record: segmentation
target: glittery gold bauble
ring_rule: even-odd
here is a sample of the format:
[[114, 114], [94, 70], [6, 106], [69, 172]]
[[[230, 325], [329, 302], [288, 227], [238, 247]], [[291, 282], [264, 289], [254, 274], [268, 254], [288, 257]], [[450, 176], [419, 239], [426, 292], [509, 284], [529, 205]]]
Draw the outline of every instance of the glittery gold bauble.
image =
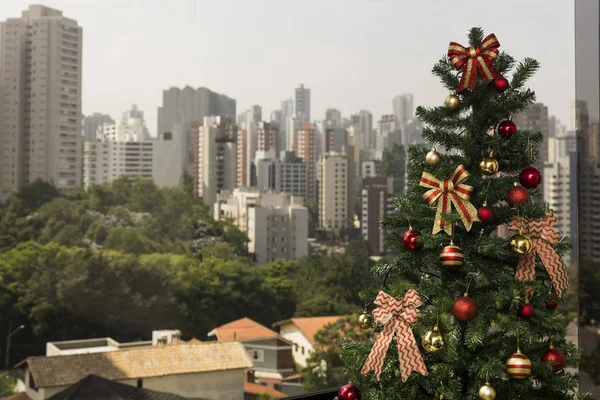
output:
[[445, 99], [445, 103], [446, 107], [453, 110], [459, 107], [460, 105], [460, 101], [459, 97], [455, 94], [449, 94]]
[[531, 252], [533, 245], [532, 241], [530, 237], [519, 233], [520, 234], [514, 235], [511, 239], [510, 244], [512, 251], [520, 255], [525, 255]]
[[489, 156], [484, 157], [480, 163], [480, 168], [483, 174], [488, 175], [493, 175], [497, 173], [499, 169], [499, 165], [497, 160], [493, 157], [493, 153], [491, 151], [489, 155]]
[[441, 160], [441, 154], [437, 152], [435, 148], [432, 148], [432, 150], [426, 154], [426, 161], [429, 165], [434, 166], [438, 164]]
[[511, 355], [509, 359], [506, 362], [507, 371], [510, 376], [515, 379], [523, 379], [529, 376], [531, 373], [532, 364], [528, 357], [521, 353], [519, 349], [517, 352]]
[[480, 399], [483, 400], [492, 400], [496, 399], [496, 392], [494, 388], [487, 382], [479, 389], [479, 390], [478, 394]]
[[363, 329], [368, 329], [372, 327], [373, 319], [371, 315], [366, 310], [358, 317], [359, 322], [359, 326]]
[[425, 350], [430, 353], [434, 353], [440, 351], [445, 347], [445, 338], [442, 332], [440, 332], [437, 323], [433, 328], [427, 332], [422, 338], [422, 345]]

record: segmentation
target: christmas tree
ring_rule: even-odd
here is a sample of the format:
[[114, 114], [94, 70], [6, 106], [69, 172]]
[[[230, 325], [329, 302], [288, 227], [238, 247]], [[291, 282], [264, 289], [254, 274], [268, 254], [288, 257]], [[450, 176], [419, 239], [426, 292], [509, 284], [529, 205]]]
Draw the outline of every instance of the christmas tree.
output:
[[[361, 292], [365, 301], [374, 302], [374, 311], [361, 315], [361, 325], [378, 333], [374, 342], [345, 342], [341, 355], [351, 384], [344, 386], [337, 397], [341, 400], [361, 399], [560, 399], [587, 398], [585, 394], [577, 393], [578, 377], [564, 369], [577, 366], [580, 351], [566, 339], [567, 320], [555, 310], [569, 283], [561, 257], [571, 246], [555, 227], [556, 219], [541, 196], [542, 173], [534, 166], [543, 137], [540, 132], [519, 129], [510, 118], [535, 102], [535, 93], [524, 85], [540, 66], [536, 60], [526, 58], [519, 62], [500, 50], [499, 40], [493, 34], [485, 36], [481, 28], [472, 28], [469, 33], [469, 48], [451, 41], [447, 55], [434, 66], [433, 73], [451, 93], [441, 107], [417, 108], [417, 115], [424, 124], [423, 138], [441, 151], [412, 147], [409, 153], [409, 186], [406, 196], [395, 199], [398, 213], [384, 221], [388, 245], [396, 253], [392, 262], [378, 264], [374, 269], [376, 287]], [[498, 235], [498, 227], [504, 225], [510, 229], [507, 239]]]

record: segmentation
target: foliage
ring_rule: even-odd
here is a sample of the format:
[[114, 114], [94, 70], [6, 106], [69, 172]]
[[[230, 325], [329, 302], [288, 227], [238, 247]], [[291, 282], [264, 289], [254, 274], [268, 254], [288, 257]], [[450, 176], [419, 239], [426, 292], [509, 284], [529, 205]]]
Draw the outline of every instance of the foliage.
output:
[[[398, 253], [393, 262], [377, 264], [373, 270], [376, 278], [384, 279], [387, 284], [366, 288], [363, 292], [365, 300], [372, 301], [380, 288], [393, 296], [401, 295], [411, 288], [417, 288], [424, 303], [420, 308], [420, 316], [413, 328], [416, 341], [439, 320], [440, 328], [446, 337], [446, 350], [432, 355], [421, 350], [429, 375], [411, 374], [406, 384], [394, 376], [399, 363], [394, 341], [387, 354], [381, 379], [378, 383], [372, 373], [365, 376], [359, 373], [373, 344], [346, 342], [343, 347], [342, 358], [350, 379], [361, 389], [364, 399], [435, 399], [444, 388], [446, 398], [476, 400], [478, 389], [488, 378], [500, 398], [523, 399], [571, 399], [579, 377], [564, 372], [552, 373], [549, 365], [540, 362], [540, 354], [547, 348], [549, 340], [565, 354], [568, 366], [576, 367], [580, 353], [574, 344], [566, 341], [566, 323], [564, 315], [545, 309], [549, 277], [539, 259], [536, 268], [537, 280], [526, 284], [536, 289], [530, 301], [536, 309], [536, 316], [530, 321], [518, 317], [517, 309], [525, 300], [525, 285], [513, 278], [518, 256], [511, 251], [507, 239], [493, 235], [497, 228], [518, 214], [534, 219], [543, 217], [548, 206], [541, 201], [541, 189], [531, 191], [531, 200], [525, 205], [510, 208], [505, 202], [507, 192], [522, 169], [533, 164], [537, 155], [537, 148], [543, 138], [541, 133], [521, 129], [509, 139], [486, 133], [499, 122], [526, 109], [535, 99], [534, 92], [524, 87], [524, 82], [540, 68], [537, 61], [527, 58], [518, 63], [503, 51], [494, 61], [496, 68], [507, 77], [512, 72], [510, 88], [502, 94], [497, 93], [493, 86], [480, 79], [474, 91], [460, 92], [461, 105], [456, 111], [445, 107], [417, 108], [417, 116], [424, 123], [423, 138], [446, 152], [438, 166], [429, 166], [425, 161], [427, 149], [411, 147], [409, 151], [408, 193], [403, 197], [396, 199], [397, 215], [384, 221], [388, 232], [388, 245]], [[476, 222], [469, 232], [464, 229], [454, 208], [445, 218], [455, 222], [454, 241], [464, 251], [465, 261], [459, 271], [442, 270], [439, 260], [440, 248], [449, 244], [450, 238], [443, 232], [431, 235], [435, 212], [422, 198], [425, 188], [418, 186], [424, 170], [441, 179], [450, 178], [457, 166], [462, 164], [471, 173], [466, 183], [474, 188], [471, 201], [477, 209], [485, 200], [494, 207], [494, 222], [486, 224]], [[533, 363], [532, 376], [521, 381], [507, 377], [505, 362], [517, 348], [517, 337], [522, 351]], [[454, 318], [451, 311], [454, 300], [465, 292], [468, 280], [470, 297], [477, 302], [478, 314], [472, 321], [462, 322]], [[460, 74], [445, 56], [432, 69], [447, 90], [457, 89]], [[420, 252], [408, 253], [401, 244], [401, 235], [407, 228], [408, 220], [415, 229], [423, 233], [424, 246]], [[491, 149], [498, 160], [502, 173], [487, 179], [480, 173], [479, 162]], [[474, 28], [469, 33], [470, 46], [479, 46], [484, 37], [482, 29]], [[557, 247], [559, 254], [568, 249], [569, 243], [563, 239]], [[524, 151], [530, 144], [533, 152]]]
[[340, 358], [340, 353], [343, 341], [350, 340], [356, 342], [366, 342], [370, 341], [374, 338], [374, 334], [372, 330], [363, 330], [358, 327], [358, 316], [356, 315], [341, 317], [338, 321], [327, 325], [317, 332], [315, 336], [315, 346], [313, 351], [307, 361], [307, 366], [304, 371], [303, 376], [303, 388], [308, 391], [338, 387], [347, 383], [347, 378], [342, 367], [342, 362]]

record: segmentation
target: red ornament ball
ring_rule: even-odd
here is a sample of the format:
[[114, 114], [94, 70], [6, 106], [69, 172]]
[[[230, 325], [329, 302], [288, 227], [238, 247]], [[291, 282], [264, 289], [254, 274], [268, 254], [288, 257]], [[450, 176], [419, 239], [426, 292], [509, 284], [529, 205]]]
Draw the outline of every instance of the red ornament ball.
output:
[[547, 301], [545, 305], [546, 309], [551, 310], [555, 310], [558, 306], [558, 305], [557, 301], [556, 301], [550, 300], [552, 301]]
[[467, 321], [471, 320], [476, 316], [477, 312], [477, 306], [474, 300], [469, 297], [463, 296], [457, 298], [454, 304], [452, 309], [454, 316], [458, 319], [462, 321]]
[[416, 251], [420, 249], [423, 245], [423, 239], [421, 233], [417, 231], [411, 229], [405, 233], [404, 232], [403, 239], [403, 245], [406, 250], [411, 251]]
[[541, 362], [548, 362], [552, 363], [552, 368], [553, 372], [557, 372], [563, 369], [566, 364], [566, 360], [564, 354], [559, 350], [551, 346], [550, 348], [543, 352], [540, 358]]
[[502, 77], [493, 80], [493, 84], [495, 89], [500, 93], [504, 92], [505, 91], [509, 88], [509, 82], [506, 78]]
[[514, 206], [512, 205], [524, 204], [529, 201], [529, 192], [523, 187], [516, 184], [508, 191], [507, 201], [509, 205]]
[[493, 214], [493, 210], [490, 206], [489, 208], [485, 202], [478, 210], [477, 213], [478, 219], [482, 222], [486, 223], [492, 221], [494, 216]]
[[534, 306], [528, 303], [524, 303], [519, 309], [519, 315], [520, 317], [525, 319], [529, 319], [533, 318], [535, 314], [535, 311]]
[[339, 400], [360, 400], [361, 396], [359, 391], [356, 387], [351, 384], [353, 383], [347, 383], [349, 384], [343, 386], [338, 393], [338, 396]]
[[464, 261], [464, 256], [463, 252], [461, 248], [451, 243], [451, 245], [444, 247], [441, 251], [440, 256], [440, 260], [443, 266], [450, 270], [454, 270], [459, 269], [462, 265]]
[[532, 166], [526, 168], [520, 173], [519, 180], [522, 186], [528, 189], [533, 189], [537, 187], [541, 184], [542, 180], [542, 174], [539, 169]]
[[504, 120], [498, 124], [497, 129], [498, 133], [502, 136], [506, 138], [509, 138], [517, 132], [517, 127], [515, 123], [513, 121], [509, 120]]

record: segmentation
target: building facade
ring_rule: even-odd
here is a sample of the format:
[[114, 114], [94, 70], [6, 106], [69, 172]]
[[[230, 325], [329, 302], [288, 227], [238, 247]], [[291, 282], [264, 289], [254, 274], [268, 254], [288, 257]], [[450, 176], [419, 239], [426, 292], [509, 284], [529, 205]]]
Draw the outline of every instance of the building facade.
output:
[[368, 177], [363, 179], [362, 194], [361, 223], [361, 230], [363, 238], [368, 244], [372, 256], [381, 256], [385, 251], [385, 230], [380, 226], [380, 222], [383, 217], [387, 215], [391, 215], [395, 210], [395, 206], [392, 199], [393, 195], [393, 179], [382, 177]]
[[401, 129], [405, 130], [406, 126], [410, 120], [412, 120], [414, 115], [413, 94], [411, 93], [404, 93], [394, 97], [392, 103], [393, 113], [396, 117]]
[[318, 160], [317, 157], [316, 129], [309, 123], [304, 123], [301, 128], [295, 132], [294, 139], [294, 152], [295, 156], [303, 160], [306, 165], [307, 178], [306, 201], [316, 201], [316, 168]]
[[309, 88], [305, 88], [303, 84], [301, 84], [295, 88], [295, 105], [294, 112], [297, 118], [298, 118], [303, 122], [311, 122], [311, 91]]
[[81, 93], [82, 71], [82, 29], [75, 20], [63, 16], [63, 12], [43, 6], [35, 5], [22, 13], [21, 18], [10, 18], [0, 24], [1, 47], [0, 52], [0, 68], [2, 72], [0, 82], [2, 122], [0, 126], [0, 190], [10, 192], [38, 179], [51, 182], [60, 190], [66, 191], [80, 185], [82, 181], [82, 126]]
[[319, 163], [319, 228], [329, 232], [333, 233], [334, 237], [340, 237], [342, 230], [350, 225], [351, 221], [348, 221], [348, 166], [348, 159], [344, 153], [329, 152], [321, 155]]

